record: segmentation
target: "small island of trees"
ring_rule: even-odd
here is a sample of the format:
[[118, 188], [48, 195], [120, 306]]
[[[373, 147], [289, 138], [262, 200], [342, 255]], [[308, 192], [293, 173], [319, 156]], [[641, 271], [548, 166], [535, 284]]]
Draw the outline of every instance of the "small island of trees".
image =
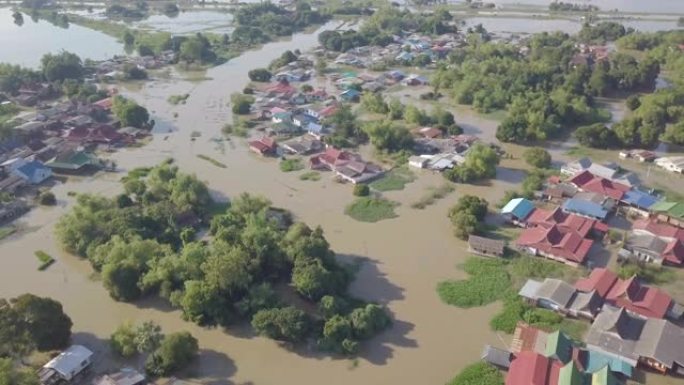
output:
[[[56, 227], [58, 239], [66, 250], [87, 259], [102, 276], [103, 284], [115, 300], [131, 302], [147, 296], [160, 296], [182, 310], [183, 318], [201, 325], [228, 326], [248, 320], [258, 334], [292, 344], [314, 340], [322, 350], [348, 354], [358, 352], [359, 342], [372, 336], [389, 326], [390, 318], [382, 307], [348, 296], [347, 289], [354, 276], [349, 268], [338, 263], [320, 228], [312, 229], [303, 223], [292, 223], [289, 213], [273, 208], [266, 199], [245, 194], [237, 197], [223, 213], [211, 216], [212, 201], [206, 185], [193, 176], [181, 173], [169, 161], [155, 168], [136, 170], [125, 177], [124, 193], [112, 199], [94, 195], [79, 195], [74, 210], [61, 218]], [[299, 309], [284, 299], [290, 290], [317, 307], [317, 311]], [[211, 240], [195, 240], [196, 231], [208, 224]]]

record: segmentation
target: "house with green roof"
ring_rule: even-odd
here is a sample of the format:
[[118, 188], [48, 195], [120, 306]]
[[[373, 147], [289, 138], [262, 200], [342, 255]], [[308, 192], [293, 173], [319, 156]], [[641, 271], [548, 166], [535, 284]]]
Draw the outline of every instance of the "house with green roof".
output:
[[591, 385], [621, 385], [621, 383], [612, 373], [606, 365], [602, 369], [594, 373], [593, 374], [591, 380]]
[[547, 338], [545, 348], [545, 356], [560, 361], [565, 364], [572, 360], [573, 344], [569, 337], [559, 330], [558, 330], [547, 335]]
[[559, 374], [558, 381], [558, 385], [585, 385], [585, 380], [584, 382], [585, 375], [582, 374], [573, 360], [570, 360], [567, 364], [560, 369]]
[[61, 154], [45, 164], [49, 168], [56, 172], [69, 173], [78, 173], [90, 168], [90, 169], [95, 168], [99, 169], [102, 165], [100, 160], [94, 155], [88, 152], [71, 150]]
[[653, 212], [657, 219], [663, 222], [667, 222], [673, 225], [684, 228], [684, 202], [678, 202], [663, 201], [655, 203], [650, 209], [652, 213]]

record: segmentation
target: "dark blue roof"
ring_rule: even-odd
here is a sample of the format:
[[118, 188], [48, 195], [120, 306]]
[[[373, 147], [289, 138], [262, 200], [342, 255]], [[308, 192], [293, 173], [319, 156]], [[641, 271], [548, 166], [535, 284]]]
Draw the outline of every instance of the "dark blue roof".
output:
[[32, 161], [25, 164], [18, 168], [16, 170], [27, 176], [29, 179], [33, 179], [34, 175], [40, 170], [41, 170], [47, 169], [47, 167], [41, 163], [37, 161]]

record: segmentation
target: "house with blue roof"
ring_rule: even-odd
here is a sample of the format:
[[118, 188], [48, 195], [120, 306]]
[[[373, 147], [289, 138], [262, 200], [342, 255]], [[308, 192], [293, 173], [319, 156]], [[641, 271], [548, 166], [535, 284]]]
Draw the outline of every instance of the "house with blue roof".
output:
[[52, 170], [44, 165], [38, 161], [30, 161], [17, 168], [12, 171], [13, 174], [25, 180], [31, 184], [39, 184], [50, 178], [52, 175]]
[[397, 61], [406, 62], [412, 61], [414, 58], [414, 56], [411, 52], [403, 51], [395, 57], [396, 62]]
[[637, 190], [628, 190], [623, 196], [621, 203], [625, 205], [629, 211], [633, 212], [638, 215], [645, 216], [649, 216], [649, 209], [659, 201], [659, 198], [653, 195], [643, 191]]
[[324, 127], [320, 124], [312, 122], [307, 125], [307, 132], [315, 137], [320, 139], [321, 135], [322, 137], [324, 133]]
[[352, 101], [357, 101], [360, 97], [361, 93], [355, 89], [351, 88], [344, 90], [340, 95], [340, 98], [345, 101], [351, 102]]
[[567, 213], [570, 213], [589, 218], [604, 221], [608, 215], [608, 211], [600, 204], [591, 201], [578, 198], [572, 198], [564, 202], [562, 206], [562, 210]]
[[523, 198], [515, 198], [510, 201], [503, 207], [501, 211], [501, 215], [508, 221], [518, 226], [525, 227], [525, 221], [534, 210], [535, 208], [534, 204], [530, 200]]

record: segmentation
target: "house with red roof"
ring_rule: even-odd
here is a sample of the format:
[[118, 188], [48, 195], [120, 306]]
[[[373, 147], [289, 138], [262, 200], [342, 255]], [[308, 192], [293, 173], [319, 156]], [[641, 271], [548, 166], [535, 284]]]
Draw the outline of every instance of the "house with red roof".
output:
[[323, 153], [312, 156], [309, 162], [310, 168], [317, 170], [330, 170], [336, 173], [338, 177], [344, 180], [355, 184], [369, 181], [384, 174], [384, 170], [378, 166], [372, 163], [363, 161], [359, 155], [332, 147], [328, 147]]
[[574, 285], [577, 290], [588, 293], [594, 291], [604, 298], [606, 304], [616, 307], [622, 307], [631, 313], [646, 318], [668, 318], [674, 320], [680, 319], [684, 310], [677, 304], [673, 300], [669, 294], [657, 288], [641, 285], [636, 276], [623, 281], [613, 272], [604, 268], [595, 268], [588, 278], [578, 280]]
[[259, 139], [248, 142], [249, 148], [256, 153], [261, 155], [265, 155], [274, 154], [277, 149], [277, 144], [274, 138], [264, 136]]
[[511, 363], [505, 383], [507, 385], [556, 385], [558, 382], [558, 375], [561, 366], [560, 362], [548, 358], [535, 352], [529, 351], [523, 351], [516, 356]]
[[657, 237], [669, 242], [676, 240], [684, 242], [684, 229], [676, 227], [666, 223], [660, 222], [654, 219], [642, 219], [636, 221], [633, 223], [632, 232], [636, 234], [645, 235], [649, 235]]
[[590, 192], [600, 194], [617, 202], [621, 200], [627, 191], [632, 189], [628, 186], [620, 183], [614, 182], [609, 179], [596, 176], [589, 171], [583, 171], [572, 178], [570, 182], [580, 190], [586, 192]]
[[556, 225], [567, 231], [574, 231], [585, 238], [591, 235], [602, 237], [608, 231], [608, 227], [605, 223], [592, 219], [569, 213], [563, 211], [561, 207], [556, 207], [555, 209], [547, 210], [539, 208], [535, 208], [534, 210], [526, 220], [527, 226], [540, 226], [545, 228], [549, 228]]
[[109, 98], [101, 99], [91, 104], [106, 111], [110, 111], [113, 105], [113, 100], [111, 97], [107, 97]]
[[541, 256], [567, 264], [576, 267], [584, 263], [593, 244], [592, 240], [584, 238], [581, 234], [572, 229], [555, 224], [548, 227], [540, 226], [528, 228], [524, 230], [515, 242], [515, 246], [520, 250], [533, 255]]

